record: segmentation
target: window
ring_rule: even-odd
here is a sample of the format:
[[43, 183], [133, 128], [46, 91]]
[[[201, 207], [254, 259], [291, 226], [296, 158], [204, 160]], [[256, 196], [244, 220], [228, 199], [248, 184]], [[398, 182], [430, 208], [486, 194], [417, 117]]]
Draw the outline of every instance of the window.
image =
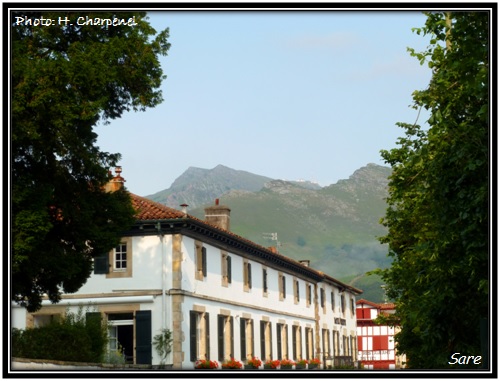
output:
[[346, 356], [348, 355], [349, 347], [348, 337], [345, 335], [343, 335], [343, 355]]
[[222, 252], [221, 261], [222, 267], [221, 271], [222, 277], [222, 286], [223, 286], [227, 287], [232, 281], [231, 257], [226, 253], [226, 252]]
[[283, 323], [277, 323], [277, 341], [278, 359], [288, 359], [288, 332], [287, 325]]
[[267, 268], [263, 268], [262, 274], [263, 278], [263, 296], [267, 297], [268, 293], [268, 279]]
[[323, 309], [324, 314], [325, 312], [325, 291], [322, 287], [320, 290], [320, 305]]
[[314, 342], [313, 329], [309, 327], [306, 327], [305, 332], [305, 341], [306, 359], [310, 359], [314, 358]]
[[331, 293], [331, 305], [332, 311], [335, 311], [335, 298], [333, 290]]
[[333, 333], [333, 345], [334, 355], [335, 357], [340, 355], [340, 344], [339, 335], [340, 335], [339, 331], [334, 330]]
[[202, 246], [204, 245], [199, 241], [195, 242], [196, 262], [196, 270], [195, 279], [199, 280], [203, 280], [207, 275], [207, 259], [206, 248]]
[[27, 323], [27, 327], [42, 327], [48, 325], [53, 322], [57, 322], [61, 318], [62, 314], [32, 314], [32, 325]]
[[284, 300], [286, 297], [286, 278], [283, 274], [279, 274], [279, 297], [280, 301]]
[[247, 261], [245, 260], [243, 264], [243, 268], [244, 286], [244, 291], [249, 292], [252, 287], [252, 281], [251, 264]]
[[260, 331], [261, 353], [261, 358], [263, 361], [268, 360], [273, 358], [272, 347], [272, 329], [270, 321], [260, 321]]
[[108, 253], [105, 253], [94, 258], [94, 274], [106, 274], [106, 278], [113, 278], [132, 277], [132, 265], [133, 261], [132, 248], [132, 241], [131, 237], [122, 238], [121, 242], [112, 250]]
[[295, 360], [302, 359], [302, 331], [301, 327], [297, 325], [293, 325], [292, 330], [293, 334], [292, 339], [293, 353], [293, 357]]
[[209, 314], [205, 312], [190, 311], [190, 361], [196, 361], [202, 359], [210, 359], [209, 332]]
[[241, 345], [240, 349], [242, 362], [246, 359], [254, 356], [254, 343], [253, 324], [253, 320], [246, 318], [240, 318], [240, 341]]
[[354, 298], [350, 298], [350, 303], [351, 301], [350, 305], [351, 315], [354, 315], [355, 311], [355, 309]]
[[341, 298], [341, 308], [342, 314], [345, 314], [345, 297], [342, 293]]
[[329, 356], [331, 355], [330, 338], [330, 333], [328, 329], [323, 329], [322, 332], [323, 348], [324, 356]]
[[127, 244], [123, 242], [118, 245], [117, 246], [114, 251], [114, 262], [113, 260], [114, 265], [113, 267], [114, 271], [126, 271], [127, 267]]
[[293, 284], [294, 286], [294, 303], [297, 304], [300, 302], [300, 296], [299, 285], [299, 281], [295, 279]]
[[[352, 335], [350, 335], [350, 351], [349, 355], [355, 360], [357, 356], [356, 357], [357, 352], [357, 348], [356, 337]], [[388, 348], [388, 344], [387, 346], [384, 348]]]
[[218, 315], [218, 360], [221, 361], [230, 360], [234, 355], [234, 346], [233, 323], [233, 317], [224, 315]]

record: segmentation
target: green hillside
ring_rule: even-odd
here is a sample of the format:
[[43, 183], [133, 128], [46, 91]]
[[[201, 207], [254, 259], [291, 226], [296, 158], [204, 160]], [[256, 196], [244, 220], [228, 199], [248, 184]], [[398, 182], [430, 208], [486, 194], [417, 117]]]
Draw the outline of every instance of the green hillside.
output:
[[[365, 277], [360, 275], [379, 267], [384, 268], [390, 265], [390, 260], [387, 256], [387, 248], [378, 242], [377, 237], [385, 235], [385, 229], [379, 222], [385, 213], [387, 185], [390, 168], [370, 164], [355, 172], [350, 178], [321, 189], [309, 189], [293, 183], [280, 180], [269, 181], [258, 191], [231, 190], [218, 196], [222, 204], [228, 205], [231, 209], [231, 231], [266, 247], [278, 245], [278, 250], [283, 254], [298, 260], [307, 259], [311, 260], [311, 266], [348, 283], [354, 279], [355, 286], [365, 290], [364, 298], [371, 294], [382, 302], [383, 291], [380, 287], [381, 281], [373, 276]], [[204, 218], [204, 207], [189, 209], [189, 213], [201, 219]], [[267, 240], [264, 233], [277, 233], [278, 241]]]

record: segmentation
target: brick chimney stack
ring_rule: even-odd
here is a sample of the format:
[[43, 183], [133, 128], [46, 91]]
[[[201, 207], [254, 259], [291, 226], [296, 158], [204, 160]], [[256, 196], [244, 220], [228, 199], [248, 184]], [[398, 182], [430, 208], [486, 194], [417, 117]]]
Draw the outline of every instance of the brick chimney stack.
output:
[[215, 225], [222, 229], [230, 231], [230, 215], [231, 209], [227, 206], [219, 205], [219, 199], [214, 200], [216, 205], [205, 208], [205, 222]]
[[[107, 192], [113, 192], [123, 188], [125, 180], [121, 175], [122, 169], [121, 167], [116, 167], [115, 170], [115, 175], [105, 186], [106, 193]], [[111, 175], [111, 170], [110, 173]]]

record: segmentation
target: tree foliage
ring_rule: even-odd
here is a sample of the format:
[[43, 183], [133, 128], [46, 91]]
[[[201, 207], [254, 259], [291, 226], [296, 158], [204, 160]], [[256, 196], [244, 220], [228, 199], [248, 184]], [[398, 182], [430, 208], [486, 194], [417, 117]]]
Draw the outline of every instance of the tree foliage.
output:
[[[133, 212], [127, 191], [107, 193], [102, 188], [109, 179], [108, 168], [116, 165], [120, 155], [103, 152], [96, 145], [96, 135], [94, 128], [98, 122], [107, 123], [129, 110], [143, 111], [162, 102], [160, 86], [164, 76], [157, 56], [168, 54], [168, 28], [158, 34], [150, 25], [144, 12], [103, 12], [82, 15], [94, 19], [135, 19], [135, 25], [103, 26], [77, 24], [79, 13], [15, 12], [11, 15], [12, 49], [12, 129], [11, 133], [12, 217], [12, 298], [32, 311], [39, 309], [42, 295], [47, 294], [52, 302], [60, 301], [60, 293], [75, 293], [90, 276], [93, 256], [108, 251], [118, 243], [119, 234], [132, 223]], [[70, 22], [44, 26], [17, 22], [21, 16], [33, 20], [41, 19], [66, 20]]]
[[398, 140], [398, 148], [382, 152], [383, 159], [392, 166], [393, 172], [390, 178], [388, 208], [382, 222], [388, 229], [388, 233], [380, 242], [389, 244], [389, 254], [393, 259], [392, 267], [379, 271], [386, 283], [388, 296], [397, 303], [397, 315], [403, 329], [396, 336], [398, 350], [407, 355], [409, 368], [447, 368], [452, 354], [456, 352], [471, 355], [481, 355], [479, 327], [480, 319], [488, 316], [489, 293], [488, 274], [489, 129], [488, 117], [489, 73], [489, 15], [485, 12], [428, 13], [425, 26], [415, 30], [419, 35], [430, 36], [430, 45], [426, 51], [418, 53], [409, 48], [411, 54], [434, 70], [428, 88], [413, 93], [414, 107], [429, 110], [428, 130], [416, 125], [400, 123], [406, 135]]

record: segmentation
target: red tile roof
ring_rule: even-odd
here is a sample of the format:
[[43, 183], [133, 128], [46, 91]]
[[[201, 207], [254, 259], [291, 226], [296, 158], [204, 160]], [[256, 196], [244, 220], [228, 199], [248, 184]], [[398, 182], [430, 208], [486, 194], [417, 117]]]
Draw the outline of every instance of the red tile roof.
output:
[[369, 301], [365, 299], [360, 299], [355, 303], [358, 304], [366, 304], [376, 308], [378, 308], [381, 310], [394, 310], [396, 307], [394, 303], [377, 303]]
[[130, 193], [133, 208], [136, 210], [135, 218], [139, 221], [161, 220], [170, 219], [179, 219], [186, 218], [201, 222], [206, 225], [219, 230], [227, 234], [260, 250], [265, 251], [287, 262], [292, 263], [301, 267], [307, 268], [308, 271], [319, 274], [326, 279], [333, 281], [357, 293], [361, 293], [363, 291], [348, 285], [322, 273], [322, 272], [309, 267], [297, 261], [279, 253], [276, 248], [265, 248], [245, 238], [202, 220], [178, 210], [174, 209], [140, 196]]
[[141, 221], [148, 220], [156, 220], [169, 219], [184, 218], [185, 216], [183, 212], [174, 209], [161, 204], [142, 197], [138, 196], [134, 194], [130, 193], [131, 198], [133, 207], [136, 211], [136, 219]]
[[382, 303], [379, 305], [381, 310], [391, 310], [395, 309], [395, 304], [393, 303]]

